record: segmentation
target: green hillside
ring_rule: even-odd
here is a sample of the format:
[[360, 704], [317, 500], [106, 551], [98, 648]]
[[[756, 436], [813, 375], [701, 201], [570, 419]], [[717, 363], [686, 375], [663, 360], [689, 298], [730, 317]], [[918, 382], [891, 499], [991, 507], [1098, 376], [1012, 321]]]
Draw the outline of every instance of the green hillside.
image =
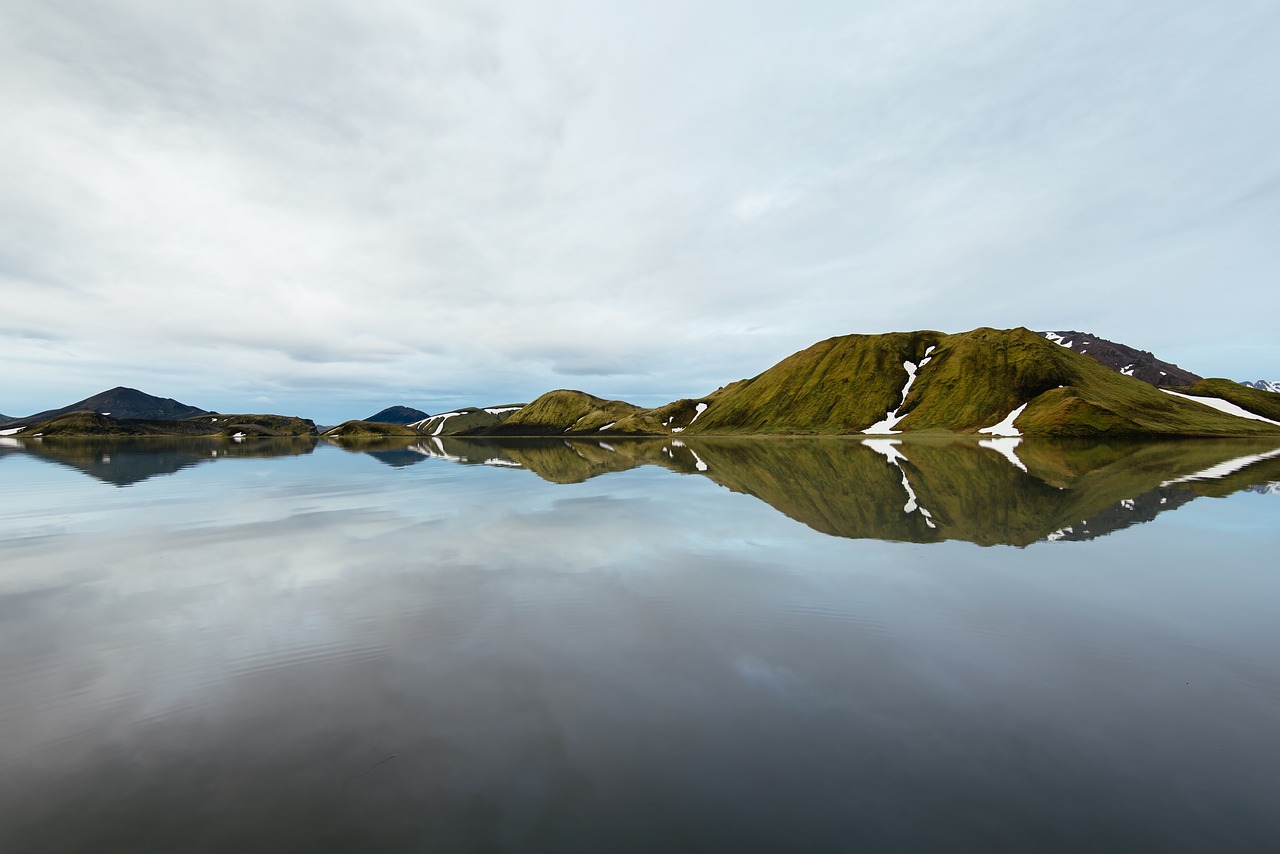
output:
[[578, 390], [556, 390], [543, 395], [514, 414], [492, 432], [496, 435], [520, 435], [524, 436], [559, 435], [567, 432], [584, 433], [600, 433], [604, 427], [611, 432], [655, 433], [665, 432], [656, 422], [639, 427], [634, 416], [647, 414], [647, 410], [623, 401], [602, 399]]
[[757, 376], [708, 396], [709, 408], [687, 431], [691, 434], [826, 434], [859, 433], [882, 421], [897, 405], [908, 379], [907, 362], [918, 369], [893, 430], [908, 433], [975, 433], [1000, 422], [1017, 407], [1027, 405], [1014, 426], [1027, 436], [1280, 436], [1280, 428], [1210, 410], [1162, 392], [1144, 382], [1117, 373], [1074, 351], [1058, 346], [1027, 329], [999, 330], [983, 328], [951, 336], [929, 331], [831, 338], [792, 356]]
[[29, 426], [17, 434], [26, 437], [61, 437], [65, 438], [119, 436], [143, 437], [148, 436], [219, 436], [228, 438], [265, 437], [291, 437], [312, 436], [317, 433], [315, 425], [311, 420], [286, 416], [255, 414], [210, 414], [183, 420], [121, 419], [91, 411], [79, 411], [58, 416]]

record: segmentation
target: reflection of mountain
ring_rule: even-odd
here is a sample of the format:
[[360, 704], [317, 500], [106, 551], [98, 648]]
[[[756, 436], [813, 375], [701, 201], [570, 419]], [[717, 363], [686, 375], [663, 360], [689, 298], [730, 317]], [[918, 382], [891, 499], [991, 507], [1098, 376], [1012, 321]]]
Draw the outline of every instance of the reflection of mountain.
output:
[[836, 536], [922, 542], [958, 539], [983, 545], [1006, 544], [1023, 546], [1041, 539], [1090, 539], [1152, 519], [1199, 496], [1223, 495], [1280, 479], [1280, 453], [1272, 445], [1240, 440], [1105, 444], [1050, 440], [1000, 445], [994, 442], [812, 439], [664, 441], [645, 440], [585, 441], [537, 440], [495, 442], [455, 439], [438, 442], [434, 455], [462, 462], [517, 463], [552, 482], [568, 483], [652, 463], [683, 473], [700, 473], [731, 490], [752, 495], [813, 529]]
[[50, 462], [73, 468], [99, 480], [121, 486], [128, 486], [155, 477], [173, 474], [183, 469], [222, 458], [272, 457], [306, 454], [315, 450], [314, 438], [270, 438], [241, 441], [149, 438], [140, 440], [117, 439], [57, 441], [52, 439], [22, 442], [22, 451]]
[[[441, 436], [340, 443], [347, 451], [367, 453], [388, 466], [403, 467], [434, 458], [458, 464], [524, 468], [553, 483], [577, 483], [602, 475], [653, 464], [681, 474], [700, 474], [733, 491], [751, 495], [818, 531], [835, 536], [917, 542], [963, 540], [982, 545], [1026, 545], [1037, 541], [1090, 539], [1145, 522], [1201, 496], [1223, 496], [1242, 490], [1275, 491], [1280, 478], [1280, 447], [1256, 440], [1206, 440], [1102, 443], [1077, 440], [921, 440], [830, 438], [734, 439], [475, 439]], [[0, 443], [0, 452], [23, 451], [121, 486], [224, 457], [306, 454], [315, 448], [315, 439], [263, 439], [238, 442], [154, 438]]]

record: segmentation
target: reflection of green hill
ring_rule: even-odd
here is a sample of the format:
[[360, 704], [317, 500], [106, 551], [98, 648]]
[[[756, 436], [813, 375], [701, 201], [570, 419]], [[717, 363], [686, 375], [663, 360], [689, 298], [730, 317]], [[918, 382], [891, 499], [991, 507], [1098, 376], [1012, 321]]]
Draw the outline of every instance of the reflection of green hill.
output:
[[24, 452], [50, 462], [73, 468], [99, 480], [121, 486], [126, 486], [221, 458], [275, 457], [310, 453], [315, 448], [315, 440], [308, 438], [269, 438], [234, 441], [150, 437], [143, 439], [124, 438], [69, 440], [47, 439], [22, 443]]
[[484, 441], [452, 440], [449, 455], [460, 460], [499, 456], [521, 464], [550, 482], [569, 483], [650, 463], [685, 473], [700, 472], [729, 489], [757, 497], [787, 515], [819, 531], [836, 536], [922, 542], [958, 539], [985, 545], [1025, 545], [1042, 539], [1088, 539], [1150, 520], [1201, 495], [1225, 494], [1280, 478], [1280, 456], [1257, 460], [1197, 480], [1195, 474], [1274, 451], [1272, 444], [1248, 440], [1095, 443], [1069, 440], [1021, 442], [1013, 453], [1027, 471], [1003, 453], [972, 440], [864, 441], [853, 439], [716, 439], [612, 441], [608, 443], [564, 440]]

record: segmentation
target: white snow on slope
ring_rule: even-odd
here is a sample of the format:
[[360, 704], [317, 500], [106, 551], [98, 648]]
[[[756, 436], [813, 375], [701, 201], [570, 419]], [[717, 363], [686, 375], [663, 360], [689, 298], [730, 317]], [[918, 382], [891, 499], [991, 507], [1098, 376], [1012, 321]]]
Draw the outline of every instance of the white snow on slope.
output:
[[15, 434], [19, 432], [23, 427], [15, 428], [0, 430], [0, 436], [10, 436]]
[[1219, 479], [1242, 469], [1254, 463], [1280, 456], [1280, 448], [1272, 451], [1261, 454], [1248, 455], [1224, 462], [1198, 472], [1179, 478], [1163, 482], [1160, 486], [1167, 486], [1179, 483], [1202, 480], [1210, 480]]
[[495, 415], [507, 412], [511, 412], [518, 411], [524, 407], [514, 406], [512, 407], [488, 408], [484, 409], [484, 412]]
[[[917, 364], [905, 360], [902, 365], [908, 374], [908, 379], [903, 388], [899, 405], [887, 413], [885, 418], [862, 431], [863, 434], [894, 434], [900, 432], [892, 429], [900, 421], [905, 418], [905, 414], [901, 416], [896, 415], [904, 403], [917, 375]], [[921, 365], [929, 360], [927, 358], [921, 361]]]
[[979, 445], [993, 450], [1002, 455], [1017, 467], [1025, 472], [1029, 471], [1025, 465], [1015, 453], [1015, 449], [1023, 440], [1019, 437], [1002, 437], [1004, 438], [984, 439], [979, 441]]
[[1072, 348], [1074, 341], [1066, 341], [1064, 336], [1049, 332], [1044, 333], [1046, 339], [1069, 349]]
[[701, 414], [707, 410], [708, 404], [701, 402], [696, 405], [696, 411], [694, 416], [689, 423], [690, 426], [696, 421]]
[[996, 436], [1017, 437], [1022, 435], [1014, 425], [1014, 421], [1019, 417], [1026, 407], [1026, 402], [1010, 412], [1002, 421], [992, 426], [980, 429], [978, 432]]
[[615, 422], [610, 422], [597, 429], [599, 433], [600, 432], [607, 430], [612, 427], [617, 423]]
[[1280, 427], [1280, 422], [1265, 418], [1224, 399], [1211, 397], [1200, 397], [1183, 394], [1165, 389], [1159, 389], [1167, 394], [1207, 406], [1229, 415], [1260, 421]]

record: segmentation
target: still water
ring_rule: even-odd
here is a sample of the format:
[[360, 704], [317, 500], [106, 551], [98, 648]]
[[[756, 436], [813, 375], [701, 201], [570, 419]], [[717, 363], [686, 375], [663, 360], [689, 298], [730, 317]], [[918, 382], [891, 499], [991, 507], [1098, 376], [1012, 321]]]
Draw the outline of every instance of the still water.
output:
[[342, 449], [328, 444], [36, 443], [3, 440], [0, 459], [0, 851], [112, 851], [1270, 851], [1280, 837], [1280, 487], [1280, 456], [1273, 445], [1225, 442], [1101, 445], [826, 440], [538, 442], [433, 441]]

